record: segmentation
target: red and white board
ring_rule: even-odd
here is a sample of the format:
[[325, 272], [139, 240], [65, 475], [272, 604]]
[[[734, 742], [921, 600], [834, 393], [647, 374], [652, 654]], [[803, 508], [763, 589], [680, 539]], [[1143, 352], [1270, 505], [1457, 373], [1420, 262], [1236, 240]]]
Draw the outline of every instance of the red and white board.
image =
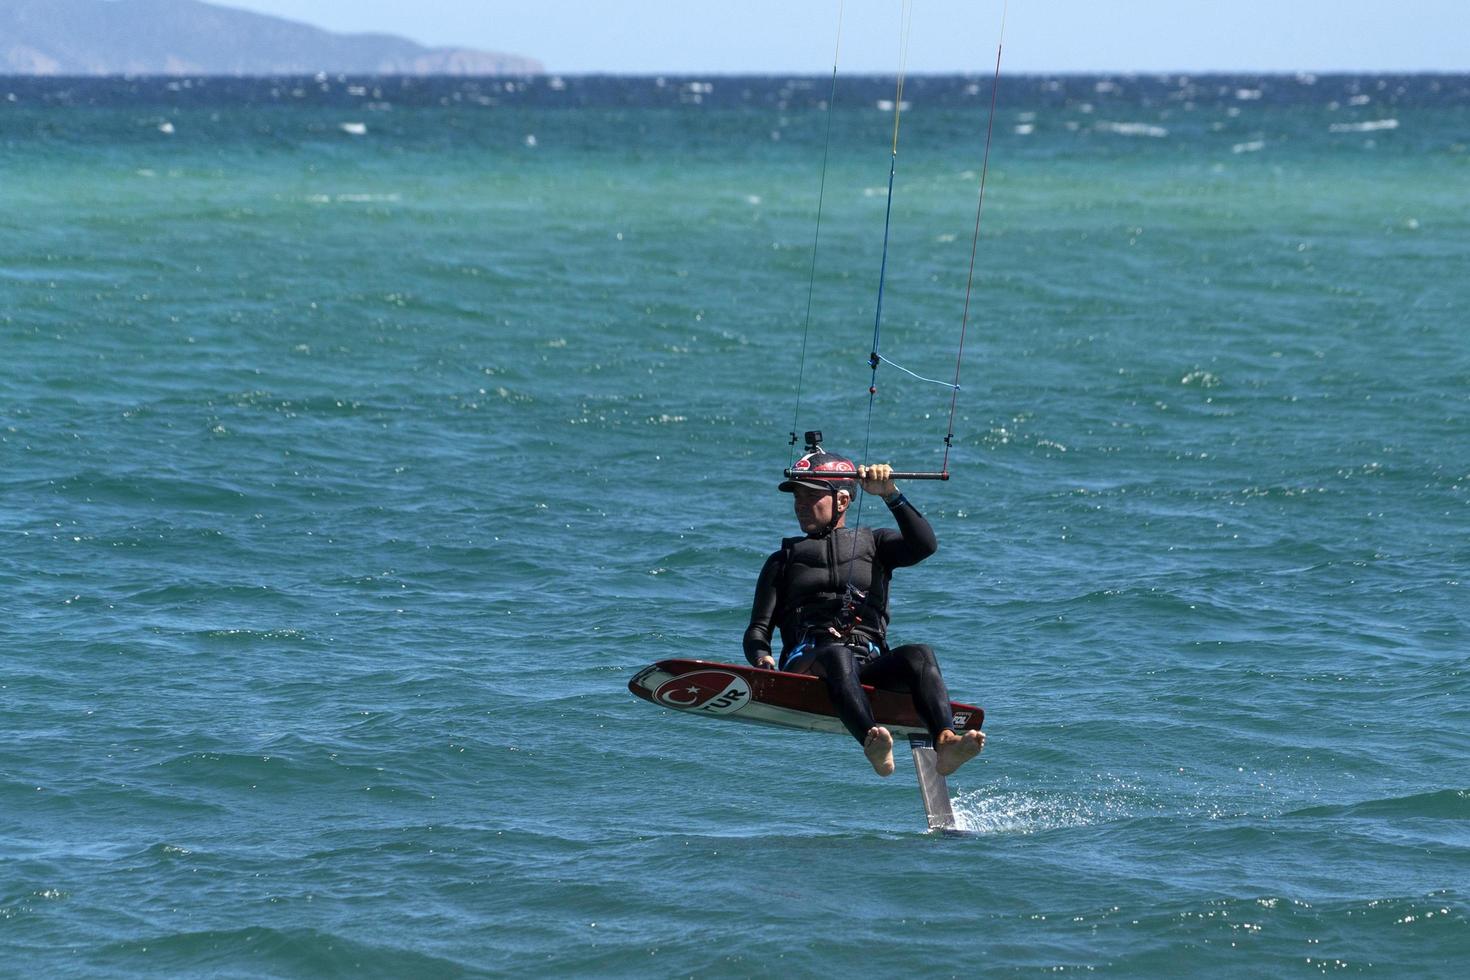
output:
[[[813, 731], [846, 734], [845, 729], [828, 697], [823, 680], [811, 675], [775, 671], [748, 666], [686, 659], [662, 660], [640, 670], [627, 684], [631, 693], [650, 702], [687, 713]], [[866, 687], [876, 722], [890, 730], [894, 737], [928, 736], [928, 731], [914, 709], [911, 695]], [[955, 731], [980, 730], [984, 719], [983, 708], [952, 702]]]

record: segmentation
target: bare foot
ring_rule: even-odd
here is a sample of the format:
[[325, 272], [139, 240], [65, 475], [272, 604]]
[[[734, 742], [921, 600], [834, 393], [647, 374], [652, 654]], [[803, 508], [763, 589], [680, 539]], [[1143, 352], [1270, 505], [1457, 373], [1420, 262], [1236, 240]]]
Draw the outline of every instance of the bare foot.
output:
[[937, 758], [936, 767], [939, 774], [946, 776], [956, 771], [965, 763], [977, 755], [984, 748], [985, 736], [981, 731], [970, 730], [959, 734], [947, 730], [940, 733], [934, 748]]
[[892, 753], [893, 739], [889, 731], [881, 726], [875, 726], [869, 730], [864, 742], [864, 752], [876, 773], [883, 778], [889, 776], [896, 770]]

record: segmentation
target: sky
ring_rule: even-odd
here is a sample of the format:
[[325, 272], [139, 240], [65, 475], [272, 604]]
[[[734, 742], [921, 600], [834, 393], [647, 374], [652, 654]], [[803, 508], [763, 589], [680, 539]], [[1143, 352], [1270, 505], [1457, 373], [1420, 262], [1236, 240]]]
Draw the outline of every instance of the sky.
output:
[[[1127, 72], [1470, 71], [1470, 0], [925, 0], [914, 0], [907, 66], [910, 72], [982, 72], [993, 66], [1004, 19], [1004, 69], [1011, 72]], [[340, 32], [380, 32], [400, 35], [428, 45], [478, 48], [535, 58], [551, 72], [644, 74], [827, 73], [835, 63], [848, 73], [890, 73], [899, 63], [901, 0], [405, 0], [210, 0], [225, 5], [281, 16]]]

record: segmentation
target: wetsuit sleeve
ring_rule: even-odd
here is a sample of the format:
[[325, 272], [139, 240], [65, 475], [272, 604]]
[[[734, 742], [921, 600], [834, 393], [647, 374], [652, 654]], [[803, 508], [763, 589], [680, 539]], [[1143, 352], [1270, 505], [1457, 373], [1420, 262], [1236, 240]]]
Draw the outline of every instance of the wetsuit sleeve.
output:
[[881, 528], [875, 535], [879, 560], [889, 569], [914, 565], [922, 561], [936, 552], [938, 548], [937, 538], [930, 524], [913, 505], [905, 501], [890, 509], [898, 525], [898, 532]]
[[779, 587], [782, 553], [778, 551], [768, 558], [759, 575], [749, 623], [743, 638], [743, 647], [746, 658], [753, 666], [760, 656], [772, 655], [771, 642], [779, 600]]

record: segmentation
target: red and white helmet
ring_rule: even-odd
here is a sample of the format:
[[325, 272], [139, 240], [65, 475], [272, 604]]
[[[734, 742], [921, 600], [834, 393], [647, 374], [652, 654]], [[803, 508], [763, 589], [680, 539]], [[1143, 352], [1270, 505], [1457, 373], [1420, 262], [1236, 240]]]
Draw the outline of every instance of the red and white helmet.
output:
[[[805, 454], [791, 468], [792, 477], [781, 483], [777, 489], [783, 492], [794, 492], [798, 487], [835, 492], [846, 491], [851, 495], [855, 493], [857, 468], [850, 459], [819, 450]], [[833, 474], [833, 476], [820, 476], [816, 474]]]

